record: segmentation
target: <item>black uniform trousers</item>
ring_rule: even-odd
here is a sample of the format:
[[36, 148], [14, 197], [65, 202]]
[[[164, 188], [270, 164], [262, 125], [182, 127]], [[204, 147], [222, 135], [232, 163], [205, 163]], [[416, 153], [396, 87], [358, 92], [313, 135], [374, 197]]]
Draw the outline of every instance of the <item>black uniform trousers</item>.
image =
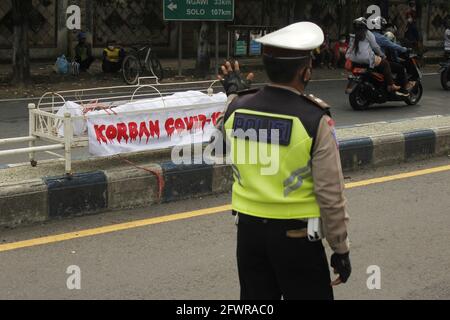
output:
[[117, 62], [112, 62], [106, 59], [103, 59], [102, 64], [102, 71], [105, 73], [113, 73], [117, 72], [121, 69], [122, 65], [122, 59], [121, 59]]
[[287, 236], [287, 230], [297, 230], [308, 227], [304, 221], [295, 220], [262, 219], [243, 214], [239, 214], [237, 237], [237, 260], [242, 300], [292, 300], [330, 300], [334, 299], [331, 284], [330, 273], [324, 248], [321, 241], [311, 242], [306, 238], [292, 238]]

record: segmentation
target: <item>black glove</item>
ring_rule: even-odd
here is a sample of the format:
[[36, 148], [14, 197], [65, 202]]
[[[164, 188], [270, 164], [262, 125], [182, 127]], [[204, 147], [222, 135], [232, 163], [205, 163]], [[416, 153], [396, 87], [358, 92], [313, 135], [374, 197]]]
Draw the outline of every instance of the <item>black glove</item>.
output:
[[344, 254], [342, 254], [334, 253], [331, 257], [331, 267], [333, 267], [337, 272], [342, 283], [346, 283], [351, 273], [351, 265], [349, 257], [349, 252], [348, 252]]
[[224, 75], [222, 80], [221, 81], [227, 95], [228, 96], [232, 94], [236, 94], [237, 92], [250, 89], [251, 85], [251, 80], [246, 80], [242, 79], [240, 71], [229, 71], [227, 75]]

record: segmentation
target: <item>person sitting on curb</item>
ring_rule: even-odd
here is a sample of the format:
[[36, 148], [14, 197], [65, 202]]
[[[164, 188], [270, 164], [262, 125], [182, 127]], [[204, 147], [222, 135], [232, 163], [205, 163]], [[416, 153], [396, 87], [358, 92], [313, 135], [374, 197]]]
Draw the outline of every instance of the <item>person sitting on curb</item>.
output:
[[123, 60], [125, 56], [125, 50], [119, 46], [117, 46], [115, 40], [109, 40], [107, 43], [107, 47], [103, 49], [103, 54], [102, 69], [104, 73], [113, 73], [117, 72], [121, 69]]
[[92, 55], [92, 50], [91, 46], [86, 40], [86, 33], [82, 32], [80, 32], [77, 37], [78, 39], [78, 43], [75, 48], [75, 62], [79, 63], [79, 70], [82, 71], [87, 71], [91, 65], [94, 60], [94, 58]]
[[339, 68], [337, 67], [343, 68], [345, 64], [346, 59], [345, 56], [348, 49], [349, 44], [348, 42], [345, 34], [344, 34], [340, 36], [339, 41], [336, 42], [334, 48], [334, 58], [335, 68]]
[[333, 59], [334, 61], [334, 55], [333, 51], [331, 47], [329, 36], [328, 34], [325, 34], [325, 39], [323, 43], [320, 48], [320, 60], [321, 67], [324, 66], [328, 68], [328, 69], [332, 69], [334, 64]]

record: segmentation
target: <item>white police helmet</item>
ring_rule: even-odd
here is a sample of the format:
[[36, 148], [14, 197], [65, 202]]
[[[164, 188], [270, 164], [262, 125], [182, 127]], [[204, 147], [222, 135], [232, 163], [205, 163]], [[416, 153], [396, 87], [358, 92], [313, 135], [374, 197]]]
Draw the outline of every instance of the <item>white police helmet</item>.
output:
[[258, 42], [266, 46], [299, 51], [305, 51], [312, 50], [321, 46], [324, 41], [324, 34], [321, 28], [316, 24], [309, 22], [298, 22], [268, 34], [256, 40]]

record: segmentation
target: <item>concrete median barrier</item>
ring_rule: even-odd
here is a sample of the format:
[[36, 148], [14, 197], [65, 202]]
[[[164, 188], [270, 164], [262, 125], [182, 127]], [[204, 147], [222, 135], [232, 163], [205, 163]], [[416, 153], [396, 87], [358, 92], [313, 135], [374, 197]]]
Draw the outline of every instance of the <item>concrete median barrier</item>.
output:
[[48, 191], [47, 186], [42, 179], [36, 179], [7, 184], [0, 184], [0, 226], [14, 227], [18, 225], [45, 221], [49, 219], [48, 212]]
[[442, 127], [438, 128], [433, 128], [433, 130], [435, 134], [436, 139], [435, 148], [435, 155], [438, 156], [445, 156], [449, 154], [450, 138], [450, 127]]
[[158, 179], [161, 179], [162, 175], [162, 167], [156, 164], [152, 164], [150, 165], [141, 166], [138, 168], [134, 167], [128, 168], [119, 168], [105, 171], [107, 179], [108, 201], [107, 206], [109, 210], [127, 209], [145, 207], [149, 206], [159, 201], [159, 184]]
[[420, 130], [418, 131], [413, 131], [397, 134], [389, 134], [363, 138], [344, 140], [340, 142], [340, 150], [342, 165], [344, 171], [356, 170], [359, 168], [364, 167], [389, 165], [406, 161], [425, 159], [435, 156], [440, 156], [444, 155], [450, 151], [450, 132], [441, 129], [439, 136], [439, 141], [438, 143], [437, 133], [433, 130]]
[[375, 136], [371, 138], [373, 144], [373, 148], [372, 165], [377, 166], [381, 166], [388, 165], [401, 162], [404, 160], [405, 148], [405, 139], [403, 134], [399, 133], [392, 133], [379, 136]]
[[176, 165], [171, 162], [166, 162], [162, 164], [164, 180], [163, 202], [169, 202], [177, 200], [189, 198], [195, 196], [199, 196], [212, 194], [213, 176], [213, 166], [205, 164], [180, 165]]
[[372, 139], [367, 137], [358, 138], [339, 141], [339, 145], [341, 161], [343, 170], [352, 170], [362, 166], [366, 166], [370, 164], [373, 158], [373, 144]]
[[66, 217], [71, 215], [88, 214], [99, 212], [106, 209], [108, 200], [107, 185], [107, 181], [105, 173], [101, 171], [95, 171], [97, 172], [79, 173], [75, 174], [69, 178], [65, 176], [53, 177], [45, 177], [43, 180], [47, 187], [48, 203], [48, 214], [50, 218]]
[[[231, 191], [233, 180], [232, 170], [229, 165], [211, 165], [205, 164], [177, 165], [168, 160], [169, 152], [164, 159], [160, 153], [157, 158], [141, 154], [139, 163], [111, 161], [109, 168], [105, 159], [98, 160], [100, 170], [74, 174], [70, 179], [66, 176], [46, 177], [33, 176], [36, 169], [28, 166], [0, 169], [0, 178], [13, 175], [17, 181], [0, 184], [0, 226], [13, 226], [68, 216], [90, 214], [106, 211], [135, 208], [144, 208], [159, 203], [165, 203], [178, 200], [227, 192]], [[436, 116], [401, 121], [366, 124], [337, 129], [341, 158], [344, 172], [363, 168], [384, 166], [414, 160], [448, 155], [450, 151], [450, 117]], [[95, 160], [89, 159], [89, 168], [95, 167]], [[36, 178], [32, 180], [26, 180], [20, 177]], [[51, 172], [50, 168], [45, 168], [45, 172]]]
[[227, 165], [217, 165], [213, 167], [212, 172], [212, 192], [215, 194], [220, 193], [227, 192], [231, 191], [231, 188], [234, 180], [233, 179], [233, 175], [232, 171], [231, 166]]

